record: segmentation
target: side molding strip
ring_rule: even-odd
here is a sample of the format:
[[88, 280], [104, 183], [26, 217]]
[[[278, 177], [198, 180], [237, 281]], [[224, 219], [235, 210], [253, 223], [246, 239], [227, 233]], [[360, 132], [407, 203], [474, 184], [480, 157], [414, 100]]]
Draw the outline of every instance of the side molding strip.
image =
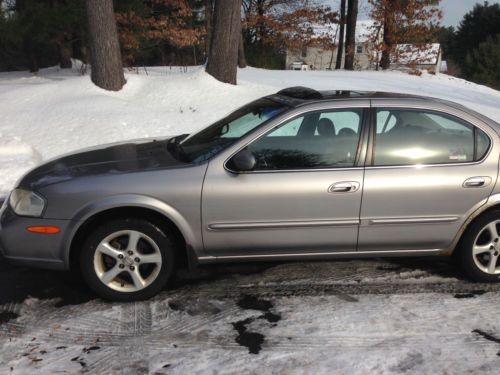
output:
[[342, 226], [355, 226], [360, 224], [360, 220], [319, 220], [317, 221], [296, 221], [274, 222], [260, 222], [238, 223], [216, 223], [208, 225], [208, 229], [215, 231], [238, 230], [274, 229], [302, 228], [315, 227]]
[[380, 225], [403, 224], [424, 224], [447, 223], [452, 223], [458, 221], [460, 217], [452, 216], [447, 217], [432, 217], [424, 218], [426, 217], [418, 218], [405, 218], [383, 219], [369, 219], [368, 222], [371, 225]]

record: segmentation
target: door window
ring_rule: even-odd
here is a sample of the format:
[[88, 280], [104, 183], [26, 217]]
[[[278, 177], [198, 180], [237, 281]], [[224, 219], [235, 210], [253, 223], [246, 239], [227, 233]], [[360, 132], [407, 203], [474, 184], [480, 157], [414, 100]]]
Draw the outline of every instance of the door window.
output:
[[373, 165], [378, 166], [433, 164], [447, 164], [471, 162], [482, 159], [489, 149], [490, 141], [487, 135], [479, 129], [464, 121], [452, 116], [431, 111], [398, 109], [384, 109], [377, 111], [376, 135], [375, 139]]
[[264, 135], [248, 146], [249, 150], [256, 156], [257, 162], [256, 170], [283, 170], [306, 169], [333, 168], [354, 167], [360, 135], [363, 109], [350, 109], [342, 110], [318, 112], [312, 112], [288, 121]]

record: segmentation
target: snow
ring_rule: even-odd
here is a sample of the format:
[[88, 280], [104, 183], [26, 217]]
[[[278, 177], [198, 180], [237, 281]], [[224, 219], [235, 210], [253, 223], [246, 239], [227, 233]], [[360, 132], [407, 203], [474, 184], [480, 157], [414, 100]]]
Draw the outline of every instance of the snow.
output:
[[[5, 323], [0, 320], [0, 373], [24, 374], [29, 373], [87, 373], [216, 374], [252, 373], [267, 374], [467, 374], [498, 374], [500, 329], [498, 315], [500, 285], [467, 283], [456, 279], [457, 269], [439, 260], [407, 260], [360, 260], [329, 262], [292, 263], [258, 267], [254, 265], [222, 266], [200, 270], [171, 290], [166, 290], [149, 301], [126, 304], [112, 304], [97, 300], [59, 307], [56, 299], [28, 298], [20, 302], [0, 305], [0, 312], [9, 311], [20, 316]], [[260, 337], [260, 349], [255, 354], [238, 340], [237, 324], [244, 324], [247, 333]], [[46, 283], [45, 288], [54, 288], [50, 278], [42, 274], [38, 280]], [[419, 283], [407, 287], [403, 282], [418, 274]], [[359, 282], [348, 290], [342, 289], [348, 279]], [[29, 284], [27, 274], [19, 282]], [[333, 288], [324, 290], [325, 282]]]
[[398, 44], [396, 48], [399, 57], [397, 62], [400, 64], [410, 64], [411, 62], [415, 62], [421, 65], [437, 65], [441, 51], [441, 45], [438, 43], [432, 43], [421, 46], [410, 44]]
[[235, 86], [221, 83], [205, 73], [202, 67], [193, 67], [188, 69], [157, 67], [126, 72], [127, 85], [118, 93], [104, 91], [92, 84], [88, 76], [80, 76], [78, 68], [63, 71], [57, 68], [45, 69], [35, 76], [26, 72], [0, 73], [0, 196], [5, 196], [19, 178], [29, 169], [44, 160], [85, 147], [106, 143], [146, 137], [166, 136], [196, 131], [208, 125], [238, 107], [261, 96], [273, 93], [285, 87], [301, 85], [318, 89], [388, 91], [432, 96], [451, 100], [465, 105], [500, 122], [500, 92], [446, 75], [434, 76], [425, 74], [419, 78], [399, 72], [293, 71], [275, 71], [247, 68], [239, 71], [239, 84]]

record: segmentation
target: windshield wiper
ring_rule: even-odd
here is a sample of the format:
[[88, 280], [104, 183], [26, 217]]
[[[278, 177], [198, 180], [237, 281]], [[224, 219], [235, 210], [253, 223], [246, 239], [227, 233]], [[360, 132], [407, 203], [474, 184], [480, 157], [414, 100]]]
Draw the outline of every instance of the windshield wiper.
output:
[[183, 140], [189, 136], [189, 134], [184, 134], [177, 136], [170, 139], [167, 144], [167, 151], [168, 151], [177, 159], [185, 162], [189, 162], [189, 161], [185, 154], [181, 144], [182, 140]]

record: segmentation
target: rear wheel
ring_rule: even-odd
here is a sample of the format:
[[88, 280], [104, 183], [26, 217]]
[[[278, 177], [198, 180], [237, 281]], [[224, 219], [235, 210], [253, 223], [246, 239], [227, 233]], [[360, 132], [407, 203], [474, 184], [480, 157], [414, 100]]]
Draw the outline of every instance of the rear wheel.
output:
[[117, 219], [112, 221], [105, 223], [89, 235], [80, 254], [80, 263], [83, 276], [91, 288], [104, 299], [119, 301], [133, 301], [147, 299], [158, 293], [166, 284], [172, 275], [175, 261], [173, 243], [167, 234], [154, 223], [143, 219]]
[[469, 276], [474, 280], [484, 282], [500, 281], [500, 211], [492, 211], [481, 216], [468, 227], [460, 244], [460, 256], [462, 265]]

